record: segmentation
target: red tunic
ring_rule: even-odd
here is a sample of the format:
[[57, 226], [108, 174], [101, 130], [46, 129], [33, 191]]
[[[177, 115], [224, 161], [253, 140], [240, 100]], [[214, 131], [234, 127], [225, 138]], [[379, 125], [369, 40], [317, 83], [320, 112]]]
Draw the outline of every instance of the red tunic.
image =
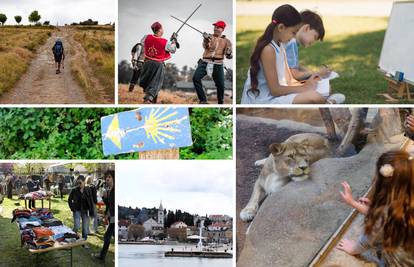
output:
[[152, 35], [147, 35], [147, 36], [144, 42], [145, 54], [145, 58], [159, 62], [162, 62], [167, 60], [171, 57], [170, 53], [165, 50], [166, 45], [167, 43], [167, 39], [166, 39]]

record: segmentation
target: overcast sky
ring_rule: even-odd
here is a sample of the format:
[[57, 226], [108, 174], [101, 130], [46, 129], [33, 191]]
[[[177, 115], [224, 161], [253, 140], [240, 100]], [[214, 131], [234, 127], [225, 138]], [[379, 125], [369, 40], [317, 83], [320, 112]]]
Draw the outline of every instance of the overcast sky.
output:
[[63, 25], [86, 20], [90, 18], [99, 22], [99, 24], [113, 23], [115, 20], [115, 4], [114, 0], [44, 0], [0, 0], [0, 13], [6, 14], [7, 18], [6, 24], [17, 24], [15, 21], [14, 16], [18, 15], [22, 16], [22, 24], [29, 24], [28, 17], [32, 11], [37, 10], [41, 16], [41, 22], [50, 21], [50, 25]]
[[231, 161], [226, 161], [210, 160], [208, 161], [118, 161], [116, 165], [116, 190], [118, 205], [129, 207], [148, 208], [157, 207], [158, 209], [161, 199], [165, 209], [170, 210], [180, 209], [195, 214], [203, 215], [208, 214], [225, 214], [233, 216], [233, 165]]
[[[119, 52], [118, 57], [119, 61], [131, 59], [130, 52], [132, 47], [146, 34], [152, 33], [150, 26], [153, 22], [158, 21], [164, 26], [164, 37], [168, 39], [175, 30], [176, 32], [182, 24], [169, 16], [172, 15], [184, 20], [189, 16], [199, 3], [203, 4], [194, 15], [189, 19], [188, 23], [204, 32], [213, 33], [213, 28], [212, 23], [221, 20], [225, 21], [227, 25], [223, 33], [233, 42], [232, 0], [179, 0], [175, 1], [155, 0], [146, 1], [126, 0], [119, 0]], [[192, 66], [196, 65], [203, 52], [201, 34], [188, 27], [184, 26], [180, 31], [178, 35], [178, 40], [181, 47], [168, 62], [174, 63], [180, 68], [185, 65]], [[226, 66], [232, 68], [232, 60], [225, 60]]]

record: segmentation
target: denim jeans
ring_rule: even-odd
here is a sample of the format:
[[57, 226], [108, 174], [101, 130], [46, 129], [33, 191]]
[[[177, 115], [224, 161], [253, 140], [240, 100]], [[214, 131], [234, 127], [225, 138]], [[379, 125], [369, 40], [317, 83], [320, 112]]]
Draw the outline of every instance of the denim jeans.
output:
[[[200, 102], [207, 102], [207, 97], [204, 91], [202, 83], [202, 78], [207, 75], [207, 68], [208, 62], [200, 61], [195, 72], [193, 76], [193, 82], [198, 98]], [[224, 98], [225, 81], [224, 76], [224, 69], [222, 64], [214, 64], [212, 76], [214, 82], [217, 90], [217, 96], [218, 104], [223, 104]]]
[[89, 216], [87, 212], [75, 211], [74, 213], [73, 211], [74, 225], [73, 231], [77, 232], [79, 230], [80, 226], [80, 221], [82, 217], [82, 239], [83, 237], [86, 241], [89, 233]]
[[98, 217], [96, 205], [94, 207], [94, 216], [91, 216], [90, 218], [92, 222], [91, 221], [92, 225], [92, 230], [96, 233], [98, 230]]

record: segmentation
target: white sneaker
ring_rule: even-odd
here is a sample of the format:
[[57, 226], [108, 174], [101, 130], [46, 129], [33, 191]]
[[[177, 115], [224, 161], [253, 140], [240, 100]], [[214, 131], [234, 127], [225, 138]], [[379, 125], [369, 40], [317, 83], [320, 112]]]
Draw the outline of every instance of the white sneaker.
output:
[[328, 104], [342, 104], [344, 103], [346, 98], [345, 95], [338, 93], [334, 94], [333, 94], [328, 97], [326, 101], [327, 101]]

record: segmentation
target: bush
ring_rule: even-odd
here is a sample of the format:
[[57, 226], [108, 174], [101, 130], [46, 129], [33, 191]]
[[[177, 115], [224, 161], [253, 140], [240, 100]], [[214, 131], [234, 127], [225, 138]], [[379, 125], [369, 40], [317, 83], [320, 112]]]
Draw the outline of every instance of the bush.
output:
[[[0, 114], [0, 159], [103, 159], [101, 136], [101, 117], [127, 110], [120, 108], [1, 108]], [[184, 159], [227, 159], [232, 157], [232, 109], [202, 108], [193, 108], [190, 112], [190, 117], [193, 141], [193, 146], [180, 149], [180, 157]], [[109, 157], [112, 158], [130, 159], [137, 158], [137, 152]]]
[[232, 145], [233, 133], [232, 113], [231, 109], [218, 108], [192, 108], [190, 117], [192, 132], [192, 137], [194, 144], [190, 147], [180, 149], [180, 158], [185, 159], [230, 159], [232, 156]]

